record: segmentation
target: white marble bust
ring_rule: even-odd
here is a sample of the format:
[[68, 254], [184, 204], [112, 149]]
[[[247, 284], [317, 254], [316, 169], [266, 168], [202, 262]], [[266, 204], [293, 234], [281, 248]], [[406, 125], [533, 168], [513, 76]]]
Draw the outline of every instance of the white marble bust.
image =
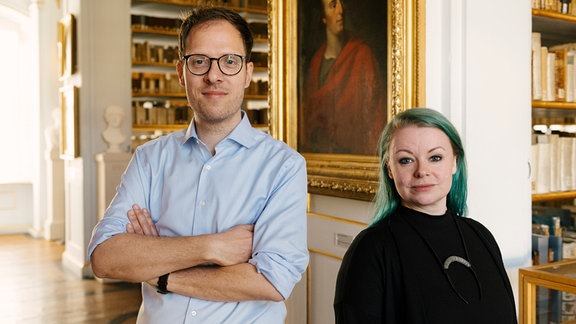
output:
[[56, 108], [51, 111], [51, 123], [44, 131], [44, 136], [46, 147], [45, 155], [47, 159], [59, 158], [60, 139], [61, 125], [61, 116], [60, 109]]
[[123, 152], [121, 145], [126, 141], [126, 135], [122, 131], [121, 127], [123, 123], [125, 115], [124, 109], [119, 106], [111, 105], [113, 106], [109, 106], [105, 109], [104, 118], [108, 125], [106, 129], [102, 132], [102, 136], [104, 140], [108, 145], [106, 152]]

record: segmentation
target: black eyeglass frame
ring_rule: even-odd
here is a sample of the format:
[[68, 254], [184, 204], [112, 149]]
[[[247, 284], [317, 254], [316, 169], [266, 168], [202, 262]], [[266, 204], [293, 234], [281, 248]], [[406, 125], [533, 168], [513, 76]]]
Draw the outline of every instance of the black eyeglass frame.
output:
[[[182, 56], [182, 60], [183, 60], [187, 70], [193, 75], [202, 76], [208, 74], [212, 67], [212, 61], [216, 61], [218, 68], [220, 72], [227, 76], [232, 76], [236, 75], [242, 71], [244, 64], [245, 59], [246, 61], [246, 56], [241, 55], [237, 54], [225, 54], [217, 58], [210, 57], [206, 55], [202, 54], [190, 54]], [[188, 59], [193, 56], [201, 56], [206, 58], [211, 62], [206, 72], [200, 74], [192, 72], [188, 66]], [[230, 74], [223, 71], [220, 65], [220, 59], [228, 56], [233, 56], [241, 58], [241, 64], [239, 69], [236, 73]]]

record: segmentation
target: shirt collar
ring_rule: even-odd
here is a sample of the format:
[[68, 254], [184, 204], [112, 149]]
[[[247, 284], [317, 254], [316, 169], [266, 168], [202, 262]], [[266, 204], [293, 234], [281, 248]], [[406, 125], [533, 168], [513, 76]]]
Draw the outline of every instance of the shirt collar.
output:
[[[252, 146], [263, 134], [252, 127], [250, 123], [249, 119], [247, 115], [244, 111], [241, 111], [242, 118], [240, 122], [233, 130], [223, 141], [229, 139], [234, 141], [248, 148]], [[191, 137], [199, 141], [195, 126], [194, 120], [193, 118], [189, 125], [185, 135], [182, 139], [182, 144], [186, 143]]]

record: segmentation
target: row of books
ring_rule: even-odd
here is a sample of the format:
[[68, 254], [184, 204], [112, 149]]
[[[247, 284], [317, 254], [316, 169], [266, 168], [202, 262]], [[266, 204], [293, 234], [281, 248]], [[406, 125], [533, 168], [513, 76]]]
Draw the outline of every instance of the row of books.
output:
[[132, 101], [132, 119], [134, 124], [141, 125], [166, 125], [181, 124], [185, 125], [189, 123], [192, 118], [193, 114], [186, 101], [172, 101], [167, 100], [163, 101]]
[[181, 23], [181, 19], [168, 18], [162, 17], [158, 17], [142, 15], [131, 15], [131, 25], [133, 31], [140, 31], [144, 32], [151, 31], [156, 31], [172, 33], [176, 34], [179, 30]]
[[576, 102], [576, 71], [574, 59], [576, 52], [576, 43], [571, 43], [546, 47], [548, 46], [541, 46], [541, 34], [537, 32], [532, 32], [532, 99], [544, 101]]
[[178, 46], [158, 45], [153, 45], [146, 41], [141, 43], [135, 42], [132, 43], [131, 54], [132, 62], [141, 63], [171, 63], [175, 64], [179, 60], [178, 53]]
[[268, 65], [268, 53], [264, 52], [253, 52], [252, 51], [250, 60], [253, 62], [255, 67], [261, 67], [266, 68]]
[[247, 109], [246, 107], [242, 107], [248, 116], [248, 118], [250, 121], [252, 125], [265, 125], [269, 124], [269, 109]]
[[132, 72], [132, 94], [156, 96], [170, 94], [180, 94], [185, 97], [183, 86], [182, 88], [177, 74], [169, 73], [154, 73]]
[[[138, 32], [158, 32], [172, 34], [178, 34], [181, 23], [181, 19], [177, 18], [158, 17], [142, 15], [131, 15], [131, 22], [132, 30]], [[267, 23], [259, 22], [249, 22], [249, 27], [253, 34], [253, 37], [258, 38], [268, 38], [268, 27]]]
[[571, 0], [532, 0], [532, 8], [535, 9], [542, 10], [559, 13], [572, 15], [576, 15], [576, 5], [573, 4]]
[[267, 8], [267, 0], [171, 0], [164, 0], [164, 2], [171, 2], [175, 4], [188, 4], [196, 6], [219, 6], [239, 8], [256, 8], [260, 9], [263, 8]]
[[264, 96], [268, 94], [268, 90], [269, 86], [268, 81], [264, 80], [259, 80], [255, 81], [252, 81], [247, 89], [245, 93], [248, 95], [255, 95]]
[[576, 133], [552, 133], [550, 134], [532, 134], [531, 159], [532, 183], [532, 193], [544, 193], [576, 190]]

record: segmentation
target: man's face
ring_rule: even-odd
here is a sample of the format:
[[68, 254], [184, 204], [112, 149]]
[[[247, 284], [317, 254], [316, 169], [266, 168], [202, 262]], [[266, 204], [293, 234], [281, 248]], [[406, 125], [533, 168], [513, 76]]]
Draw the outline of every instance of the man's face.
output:
[[[240, 118], [240, 111], [244, 96], [244, 91], [250, 84], [253, 68], [253, 63], [244, 62], [241, 70], [237, 75], [227, 76], [220, 71], [216, 60], [211, 61], [211, 68], [207, 74], [200, 76], [190, 73], [185, 66], [186, 62], [181, 60], [177, 67], [181, 85], [185, 86], [189, 103], [194, 113], [196, 123], [216, 124]], [[225, 54], [237, 54], [242, 56], [246, 55], [242, 38], [238, 30], [228, 22], [223, 20], [215, 20], [193, 27], [186, 40], [186, 50], [185, 55], [192, 54], [202, 54], [212, 58], [218, 58]]]
[[342, 33], [344, 29], [343, 6], [341, 0], [322, 0], [324, 9], [324, 16], [323, 21], [326, 26], [328, 32], [334, 35], [338, 35]]

